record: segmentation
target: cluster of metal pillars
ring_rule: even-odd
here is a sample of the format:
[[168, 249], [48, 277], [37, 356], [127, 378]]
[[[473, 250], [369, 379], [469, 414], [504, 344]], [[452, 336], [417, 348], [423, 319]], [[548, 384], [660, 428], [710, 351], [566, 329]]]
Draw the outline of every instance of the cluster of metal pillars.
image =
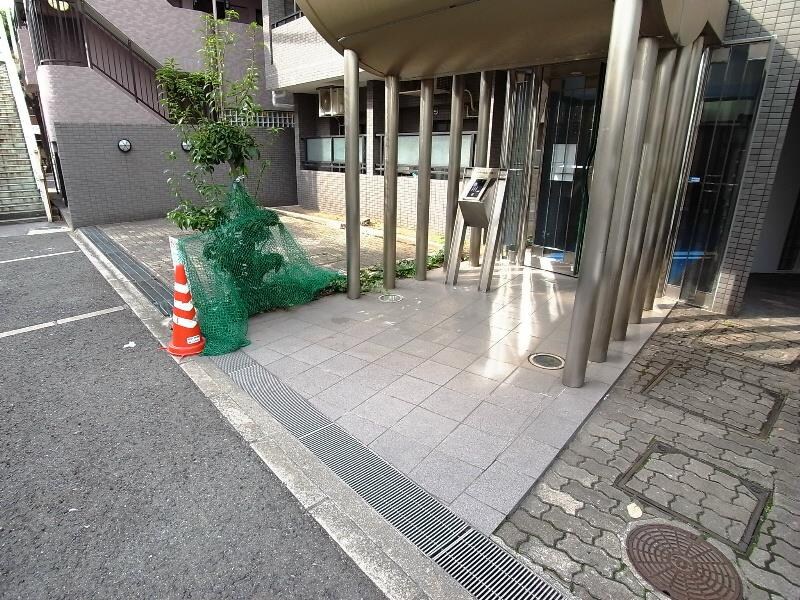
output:
[[[680, 186], [680, 175], [690, 150], [692, 126], [699, 100], [704, 43], [702, 36], [689, 46], [659, 51], [656, 38], [638, 38], [643, 0], [619, 0], [615, 3], [592, 186], [580, 276], [574, 304], [563, 379], [565, 385], [578, 388], [584, 384], [588, 361], [605, 362], [610, 341], [625, 339], [628, 323], [640, 323], [643, 310], [651, 310], [659, 290], [667, 252], [667, 244]], [[345, 50], [346, 210], [348, 297], [357, 298], [360, 293], [359, 268], [360, 244], [358, 133], [358, 58], [352, 50]], [[384, 283], [387, 290], [395, 286], [397, 196], [398, 80], [394, 75], [385, 80], [386, 102], [385, 130]], [[421, 81], [416, 248], [417, 265], [426, 264], [428, 241], [434, 79]], [[449, 250], [460, 185], [464, 76], [453, 76], [452, 85], [446, 226], [446, 246]], [[477, 136], [474, 166], [487, 166], [494, 71], [481, 73]], [[470, 263], [478, 265], [482, 231], [472, 231], [470, 242]], [[417, 280], [425, 280], [425, 268], [417, 269]], [[446, 255], [446, 261], [461, 259]]]
[[666, 258], [668, 236], [680, 188], [680, 174], [690, 149], [690, 133], [695, 107], [699, 100], [699, 79], [703, 58], [704, 39], [700, 37], [690, 46], [658, 52], [658, 40], [638, 37], [643, 0], [616, 0], [614, 10], [605, 89], [603, 96], [596, 156], [584, 244], [583, 258], [573, 311], [563, 378], [565, 386], [580, 387], [584, 384], [588, 361], [602, 362], [606, 361], [610, 341], [625, 339], [628, 323], [640, 323], [643, 310], [652, 310]]

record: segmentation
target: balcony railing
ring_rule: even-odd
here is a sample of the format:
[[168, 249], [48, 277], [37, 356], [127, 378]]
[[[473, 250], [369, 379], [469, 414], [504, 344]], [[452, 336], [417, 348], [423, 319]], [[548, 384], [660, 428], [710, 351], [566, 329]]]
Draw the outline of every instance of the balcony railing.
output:
[[295, 12], [275, 21], [270, 24], [270, 28], [273, 29], [281, 26], [303, 17], [304, 13], [299, 10]]
[[87, 66], [87, 59], [84, 42], [83, 21], [81, 17], [80, 4], [79, 0], [55, 0], [51, 2], [44, 0], [26, 0], [25, 7], [35, 61], [37, 65], [56, 65]]
[[[398, 134], [398, 175], [412, 175], [417, 172], [419, 161], [419, 134]], [[431, 172], [433, 177], [439, 179], [447, 177], [449, 161], [449, 133], [434, 133], [432, 141]], [[461, 168], [468, 167], [473, 164], [476, 133], [470, 132], [462, 134], [461, 155]], [[384, 134], [377, 134], [376, 139], [379, 156], [374, 169], [377, 174], [383, 174], [385, 161], [384, 154]]]

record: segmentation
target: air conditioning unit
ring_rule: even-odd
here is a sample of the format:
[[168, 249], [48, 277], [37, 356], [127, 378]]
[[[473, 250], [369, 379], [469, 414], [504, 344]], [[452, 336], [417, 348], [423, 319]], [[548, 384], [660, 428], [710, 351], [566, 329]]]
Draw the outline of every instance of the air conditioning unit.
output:
[[329, 87], [318, 88], [319, 106], [319, 116], [340, 116], [344, 114], [344, 87], [329, 86]]

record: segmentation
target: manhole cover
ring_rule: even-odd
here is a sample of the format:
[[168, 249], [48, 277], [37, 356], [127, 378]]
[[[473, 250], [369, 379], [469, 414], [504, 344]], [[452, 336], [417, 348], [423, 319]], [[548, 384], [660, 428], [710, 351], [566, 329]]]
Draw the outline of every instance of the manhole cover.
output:
[[674, 600], [743, 600], [743, 590], [741, 581], [733, 566], [721, 552], [702, 538], [682, 529], [667, 525], [654, 524], [636, 527], [627, 538], [627, 553], [634, 567], [647, 582], [660, 592]]
[[537, 367], [549, 370], [554, 370], [563, 369], [565, 362], [563, 358], [557, 355], [548, 353], [533, 353], [528, 358], [529, 363]]
[[393, 303], [400, 302], [404, 297], [398, 294], [388, 293], [386, 294], [381, 294], [378, 298], [380, 302]]

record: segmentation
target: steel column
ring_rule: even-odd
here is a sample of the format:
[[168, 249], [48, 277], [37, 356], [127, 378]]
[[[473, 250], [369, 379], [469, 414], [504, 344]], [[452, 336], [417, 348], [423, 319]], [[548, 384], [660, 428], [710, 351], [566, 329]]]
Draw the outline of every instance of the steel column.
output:
[[345, 135], [345, 206], [346, 238], [347, 288], [347, 298], [354, 299], [360, 298], [360, 192], [359, 188], [360, 168], [359, 145], [359, 75], [358, 56], [353, 50], [344, 49], [344, 89], [345, 111], [344, 117]]
[[420, 111], [419, 152], [417, 186], [416, 256], [416, 273], [415, 278], [420, 281], [426, 280], [427, 274], [426, 266], [428, 247], [429, 214], [432, 147], [433, 117], [433, 95], [434, 79], [425, 79], [421, 81]]
[[396, 263], [397, 192], [399, 104], [399, 81], [396, 75], [388, 75], [385, 80], [385, 124], [384, 147], [384, 229], [383, 250], [384, 288], [391, 289], [395, 288]]
[[584, 257], [574, 303], [563, 377], [563, 384], [569, 387], [580, 387], [584, 384], [589, 350], [596, 311], [598, 290], [602, 277], [621, 154], [642, 10], [642, 0], [615, 0], [613, 14], [606, 81], [599, 124], [595, 167], [590, 199], [584, 243]]
[[[494, 72], [486, 71], [481, 72], [477, 131], [475, 153], [473, 166], [482, 167], [488, 167], [488, 153], [492, 98], [494, 87]], [[476, 227], [470, 229], [469, 253], [470, 263], [473, 267], [480, 265], [480, 254], [482, 230]]]
[[453, 75], [452, 80], [449, 143], [448, 168], [448, 179], [446, 213], [445, 244], [445, 266], [449, 261], [449, 254], [458, 205], [458, 198], [460, 189], [461, 159], [461, 148], [463, 127], [464, 89], [464, 77], [460, 75]]
[[622, 150], [621, 164], [617, 180], [613, 211], [604, 267], [604, 275], [601, 279], [597, 310], [588, 359], [594, 362], [606, 362], [614, 309], [626, 250], [635, 194], [640, 171], [641, 157], [658, 53], [658, 41], [654, 38], [641, 38], [638, 43]]
[[671, 49], [665, 51], [659, 59], [651, 101], [644, 143], [642, 150], [640, 171], [624, 260], [614, 312], [611, 334], [612, 340], [624, 340], [627, 332], [628, 317], [636, 278], [655, 180], [672, 73], [675, 65], [677, 50]]
[[669, 166], [673, 148], [676, 141], [677, 126], [683, 101], [686, 81], [692, 50], [691, 46], [685, 46], [679, 50], [675, 69], [671, 78], [669, 98], [661, 139], [656, 180], [647, 218], [647, 223], [639, 261], [628, 318], [629, 323], [640, 323], [649, 271], [653, 258], [658, 230], [658, 223], [666, 193]]
[[664, 231], [665, 237], [659, 261], [657, 262], [658, 272], [655, 276], [657, 287], [655, 291], [655, 297], [662, 297], [665, 291], [670, 248], [675, 241], [674, 237], [677, 233], [677, 219], [681, 209], [686, 189], [698, 132], [698, 124], [702, 115], [710, 54], [710, 50], [705, 47], [702, 52], [691, 110], [686, 141], [682, 156], [678, 164], [679, 168], [676, 191], [673, 202], [673, 206], [668, 215], [669, 220]]
[[533, 70], [531, 82], [531, 94], [529, 106], [530, 115], [524, 177], [524, 193], [516, 238], [517, 256], [516, 265], [524, 266], [527, 247], [527, 230], [529, 221], [531, 190], [534, 183], [533, 172], [539, 169], [539, 165], [535, 163], [536, 152], [540, 101], [543, 87], [542, 83], [543, 67], [538, 67]]

